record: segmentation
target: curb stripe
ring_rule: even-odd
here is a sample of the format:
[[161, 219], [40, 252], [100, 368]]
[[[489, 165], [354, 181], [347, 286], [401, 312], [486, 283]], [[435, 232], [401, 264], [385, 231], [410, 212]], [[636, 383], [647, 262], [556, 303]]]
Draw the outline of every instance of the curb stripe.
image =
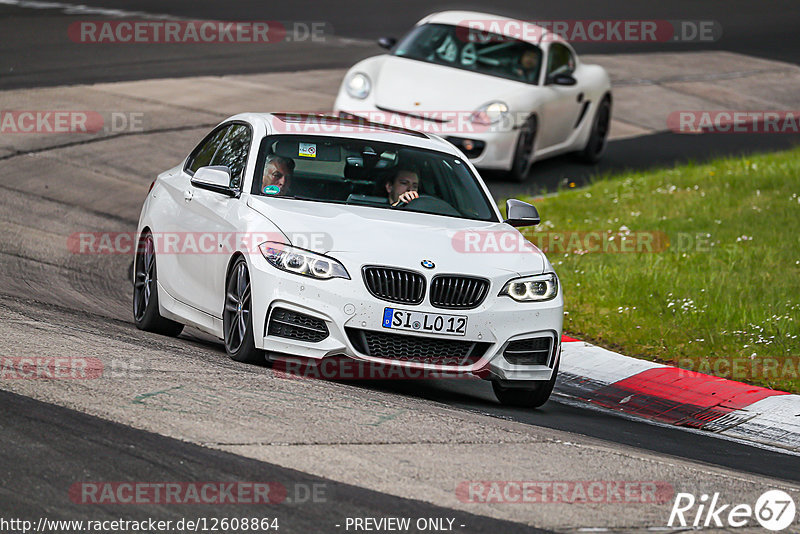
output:
[[561, 366], [555, 389], [560, 393], [616, 411], [673, 425], [700, 429], [754, 442], [800, 451], [800, 396], [630, 357], [563, 335]]
[[736, 410], [740, 410], [756, 402], [768, 397], [785, 393], [673, 367], [662, 367], [644, 371], [630, 377], [598, 389], [589, 400], [606, 407], [682, 426], [700, 428]]

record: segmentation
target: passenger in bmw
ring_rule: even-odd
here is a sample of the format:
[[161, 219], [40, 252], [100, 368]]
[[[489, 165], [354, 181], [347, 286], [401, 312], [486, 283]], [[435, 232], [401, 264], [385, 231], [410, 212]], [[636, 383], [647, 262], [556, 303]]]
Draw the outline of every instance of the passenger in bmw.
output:
[[292, 176], [295, 166], [294, 160], [273, 154], [266, 157], [264, 170], [261, 187], [261, 193], [268, 195], [281, 195], [285, 194]]

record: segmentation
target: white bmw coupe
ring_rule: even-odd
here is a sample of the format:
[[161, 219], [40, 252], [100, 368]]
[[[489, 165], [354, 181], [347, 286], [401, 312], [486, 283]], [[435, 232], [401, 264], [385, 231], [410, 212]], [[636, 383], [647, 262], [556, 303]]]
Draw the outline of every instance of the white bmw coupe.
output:
[[221, 338], [231, 359], [246, 362], [281, 361], [288, 356], [309, 361], [335, 357], [410, 371], [432, 370], [490, 379], [501, 402], [536, 407], [548, 400], [555, 381], [560, 357], [563, 303], [557, 276], [543, 253], [527, 241], [514, 227], [537, 225], [540, 216], [532, 205], [509, 199], [505, 221], [476, 170], [454, 146], [437, 136], [360, 121], [317, 115], [247, 114], [233, 116], [212, 130], [180, 164], [156, 177], [146, 198], [137, 229], [138, 244], [134, 260], [133, 316], [138, 329], [177, 336], [187, 324]]
[[365, 59], [349, 69], [342, 83], [333, 110], [341, 116], [358, 116], [372, 121], [437, 133], [455, 145], [479, 168], [507, 171], [516, 182], [525, 180], [534, 161], [576, 151], [583, 160], [594, 164], [604, 153], [610, 123], [612, 100], [610, 78], [602, 67], [581, 62], [572, 47], [557, 34], [532, 23], [488, 14], [463, 11], [448, 11], [425, 16], [403, 39], [383, 38], [378, 42], [390, 53]]

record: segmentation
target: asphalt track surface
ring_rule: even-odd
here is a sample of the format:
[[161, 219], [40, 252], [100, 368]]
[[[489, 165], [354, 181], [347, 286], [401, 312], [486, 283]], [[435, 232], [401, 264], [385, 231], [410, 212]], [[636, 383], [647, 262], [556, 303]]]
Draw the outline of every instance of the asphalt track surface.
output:
[[[26, 397], [0, 391], [0, 423], [4, 445], [0, 455], [0, 461], [4, 467], [0, 475], [1, 514], [37, 523], [44, 513], [47, 519], [82, 519], [74, 510], [81, 509], [93, 521], [123, 519], [140, 521], [155, 517], [160, 521], [217, 517], [252, 517], [278, 519], [281, 532], [341, 532], [347, 517], [379, 517], [389, 512], [399, 517], [451, 518], [456, 530], [479, 533], [506, 532], [510, 533], [547, 532], [525, 525], [483, 517], [330, 481], [292, 470], [164, 437], [110, 422], [71, 410], [42, 403]], [[163, 480], [166, 472], [175, 481], [201, 483], [211, 481], [268, 481], [285, 487], [287, 500], [276, 503], [246, 505], [232, 504], [138, 505], [134, 507], [124, 504], [77, 504], [68, 490], [77, 480], [92, 481], [131, 480], [157, 482]]]
[[[65, 488], [80, 478], [153, 480], [169, 475], [174, 480], [253, 478], [296, 481], [321, 481], [313, 477], [269, 464], [180, 442], [16, 395], [0, 393], [0, 428], [3, 436], [0, 513], [37, 517], [48, 511], [74, 518], [77, 511], [98, 520], [96, 507], [88, 510], [65, 499]], [[229, 363], [221, 346], [191, 331], [176, 341], [142, 334], [134, 329], [129, 314], [130, 288], [125, 279], [127, 259], [48, 255], [40, 235], [58, 234], [48, 217], [55, 213], [62, 224], [135, 227], [135, 201], [118, 210], [113, 199], [90, 200], [92, 183], [75, 184], [75, 191], [34, 194], [10, 175], [1, 176], [4, 229], [0, 242], [0, 304], [4, 315], [24, 311], [34, 321], [46, 314], [55, 322], [92, 325], [91, 334], [113, 340], [125, 336], [151, 348], [174, 353], [183, 345], [185, 366], [235, 367], [239, 373], [256, 374], [265, 370]], [[319, 47], [302, 43], [278, 45], [266, 50], [203, 50], [198, 47], [107, 49], [82, 48], [65, 41], [66, 27], [75, 17], [56, 10], [37, 10], [0, 5], [0, 31], [4, 35], [0, 58], [0, 89], [156, 77], [253, 72], [344, 66], [378, 51], [373, 45]], [[405, 383], [353, 383], [361, 391], [421, 399], [530, 425], [566, 431], [675, 458], [796, 482], [800, 481], [799, 457], [677, 429], [659, 426], [577, 406], [557, 396], [541, 410], [532, 412], [498, 406], [486, 383]], [[794, 3], [671, 2], [669, 6], [655, 7], [632, 1], [608, 5], [567, 1], [533, 7], [527, 2], [501, 2], [490, 10], [526, 18], [626, 18], [715, 19], [723, 25], [724, 39], [706, 46], [795, 62], [800, 54]], [[188, 2], [99, 2], [92, 5], [195, 18], [291, 20], [322, 20], [330, 22], [337, 35], [363, 39], [402, 32], [436, 5], [428, 2], [366, 2], [346, 10], [333, 3], [291, 4]], [[688, 159], [705, 159], [711, 151], [722, 154], [791, 146], [797, 140], [787, 136], [715, 136], [683, 137], [662, 134], [612, 143], [601, 171], [655, 166]], [[328, 481], [336, 498], [329, 506], [279, 510], [301, 531], [318, 530], [333, 514], [348, 515], [459, 515], [477, 531], [514, 532], [518, 525], [503, 523]], [[537, 165], [537, 172], [558, 186], [567, 167], [578, 183], [597, 171], [561, 158]], [[641, 51], [694, 49], [696, 44], [642, 46]], [[578, 50], [599, 53], [621, 50], [618, 45], [596, 45]], [[154, 510], [125, 508], [126, 515], [143, 516]], [[510, 184], [498, 184], [494, 195], [515, 191]], [[158, 508], [161, 517], [176, 513], [174, 509]], [[102, 513], [114, 518], [120, 511], [111, 507]], [[87, 155], [87, 165], [98, 164]], [[205, 506], [199, 515], [211, 515]], [[227, 510], [211, 510], [222, 516]]]

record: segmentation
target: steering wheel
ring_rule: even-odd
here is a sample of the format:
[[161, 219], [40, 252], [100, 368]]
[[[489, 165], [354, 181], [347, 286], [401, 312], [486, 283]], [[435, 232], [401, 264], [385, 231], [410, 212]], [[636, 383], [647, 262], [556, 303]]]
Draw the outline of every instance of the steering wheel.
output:
[[421, 196], [406, 203], [401, 202], [391, 207], [395, 209], [406, 209], [410, 211], [456, 216], [460, 217], [462, 214], [447, 202], [434, 196], [426, 195], [419, 195]]

